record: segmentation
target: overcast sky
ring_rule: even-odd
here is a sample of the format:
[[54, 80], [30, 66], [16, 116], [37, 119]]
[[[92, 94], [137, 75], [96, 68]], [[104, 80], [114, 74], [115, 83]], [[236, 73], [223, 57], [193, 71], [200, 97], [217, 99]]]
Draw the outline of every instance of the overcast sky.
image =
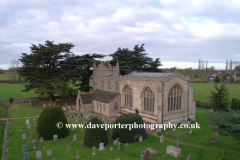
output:
[[[0, 68], [7, 69], [10, 64], [12, 59], [18, 59], [24, 52], [30, 54], [30, 48], [31, 44], [43, 44], [47, 39], [56, 43], [64, 43], [69, 42], [75, 45], [72, 52], [78, 55], [89, 53], [96, 53], [108, 55], [114, 53], [118, 47], [131, 49], [137, 44], [145, 44], [146, 53], [153, 58], [160, 58], [164, 68], [176, 66], [179, 68], [184, 68], [188, 67], [197, 68], [198, 64], [198, 59], [208, 60], [208, 67], [213, 65], [217, 69], [224, 69], [226, 60], [240, 61], [240, 0], [120, 0], [116, 1], [112, 0], [52, 0], [0, 0]], [[104, 59], [109, 60], [110, 56]]]

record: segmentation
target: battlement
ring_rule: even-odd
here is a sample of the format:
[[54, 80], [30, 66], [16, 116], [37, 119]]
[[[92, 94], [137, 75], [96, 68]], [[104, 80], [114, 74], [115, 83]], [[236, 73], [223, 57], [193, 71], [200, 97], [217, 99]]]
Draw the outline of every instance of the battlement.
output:
[[102, 63], [98, 66], [96, 66], [95, 61], [93, 65], [93, 70], [99, 71], [100, 70], [119, 70], [119, 65], [117, 61], [116, 66], [112, 66], [109, 62], [100, 62]]

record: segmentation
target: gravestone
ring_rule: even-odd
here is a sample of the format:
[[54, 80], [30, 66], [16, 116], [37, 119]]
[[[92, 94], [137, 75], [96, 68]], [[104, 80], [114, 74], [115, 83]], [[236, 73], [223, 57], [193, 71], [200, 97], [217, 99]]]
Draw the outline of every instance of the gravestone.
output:
[[37, 132], [37, 126], [35, 126], [35, 132]]
[[143, 151], [142, 150], [141, 159], [141, 160], [145, 160], [145, 156]]
[[77, 135], [75, 133], [73, 136], [73, 141], [77, 141]]
[[79, 120], [78, 117], [75, 117], [76, 124], [77, 123], [78, 123]]
[[40, 138], [39, 142], [42, 143], [43, 141], [43, 137], [40, 137]]
[[118, 139], [117, 139], [113, 141], [114, 146], [115, 145], [118, 145]]
[[44, 102], [43, 106], [43, 110], [46, 106], [46, 105]]
[[177, 139], [176, 147], [179, 148], [179, 139]]
[[150, 147], [145, 150], [147, 150], [151, 153], [155, 155], [160, 153], [154, 149]]
[[36, 143], [36, 138], [32, 138], [32, 143]]
[[42, 158], [41, 151], [36, 151], [36, 158]]
[[47, 150], [47, 156], [52, 156], [52, 150]]
[[26, 124], [30, 123], [29, 122], [29, 119], [26, 119]]
[[84, 145], [84, 141], [82, 139], [79, 144], [79, 146], [83, 146]]
[[116, 149], [120, 150], [121, 149], [120, 144], [120, 140], [118, 143], [118, 148]]
[[99, 150], [104, 150], [105, 148], [104, 147], [104, 143], [99, 143]]
[[164, 143], [164, 138], [162, 134], [160, 137], [160, 143]]
[[149, 151], [147, 150], [144, 151], [145, 160], [149, 160]]
[[93, 150], [94, 150], [92, 154], [93, 155], [97, 155], [95, 150], [96, 148], [97, 147], [93, 146]]
[[38, 146], [38, 144], [34, 144], [34, 149], [35, 151], [39, 149]]
[[31, 123], [28, 123], [28, 127], [27, 128], [31, 129]]
[[22, 152], [27, 152], [28, 150], [27, 145], [22, 145]]
[[171, 155], [169, 156], [177, 157], [181, 156], [181, 148], [178, 148], [170, 145], [166, 147], [166, 150], [167, 154]]
[[67, 147], [67, 151], [71, 151], [72, 149], [71, 150], [71, 145], [68, 145]]
[[70, 118], [68, 117], [67, 116], [67, 121], [70, 122]]
[[113, 121], [109, 120], [109, 124], [113, 123], [111, 122]]
[[114, 151], [114, 148], [112, 147], [110, 147], [110, 151]]
[[84, 123], [86, 126], [87, 122], [87, 121], [84, 117], [83, 121], [83, 125]]
[[48, 103], [48, 106], [51, 106], [51, 103]]
[[22, 159], [29, 159], [29, 152], [24, 152], [24, 158]]
[[34, 136], [31, 134], [29, 134], [29, 138], [32, 138]]
[[57, 105], [56, 104], [56, 102], [53, 102], [53, 106]]
[[193, 133], [192, 132], [192, 128], [190, 128], [189, 134]]
[[22, 131], [23, 134], [25, 132], [24, 127], [21, 127], [20, 131], [21, 129]]
[[105, 121], [105, 117], [102, 117], [102, 121]]
[[26, 134], [22, 134], [22, 139], [26, 139]]
[[77, 154], [76, 159], [80, 159], [79, 152], [78, 148], [77, 150]]
[[36, 117], [34, 115], [33, 117], [33, 121], [36, 121]]
[[125, 143], [125, 146], [128, 146], [128, 143]]
[[186, 160], [190, 160], [191, 156], [191, 154], [188, 155]]
[[56, 133], [54, 136], [53, 134], [53, 139], [56, 140], [58, 140], [58, 135]]
[[143, 138], [142, 136], [139, 136], [139, 142], [142, 142]]
[[71, 124], [71, 131], [75, 131], [75, 126], [74, 128]]

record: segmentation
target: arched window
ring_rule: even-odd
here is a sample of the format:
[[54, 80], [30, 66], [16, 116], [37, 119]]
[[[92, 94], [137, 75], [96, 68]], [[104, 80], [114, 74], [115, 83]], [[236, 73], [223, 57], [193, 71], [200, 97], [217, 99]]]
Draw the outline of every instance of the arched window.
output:
[[118, 83], [116, 81], [115, 86], [115, 90], [118, 91]]
[[126, 105], [127, 107], [132, 108], [133, 106], [133, 97], [131, 88], [128, 86], [126, 86], [124, 90], [125, 103], [125, 107]]
[[118, 108], [118, 104], [116, 102], [114, 107], [116, 111]]
[[154, 112], [154, 95], [151, 89], [149, 88], [147, 88], [144, 92], [144, 110], [150, 112]]
[[108, 90], [111, 90], [111, 84], [108, 80]]
[[104, 83], [105, 82], [101, 81], [101, 89], [104, 90]]
[[168, 97], [168, 111], [180, 110], [181, 108], [182, 92], [181, 88], [179, 87], [181, 86], [175, 85], [171, 90]]

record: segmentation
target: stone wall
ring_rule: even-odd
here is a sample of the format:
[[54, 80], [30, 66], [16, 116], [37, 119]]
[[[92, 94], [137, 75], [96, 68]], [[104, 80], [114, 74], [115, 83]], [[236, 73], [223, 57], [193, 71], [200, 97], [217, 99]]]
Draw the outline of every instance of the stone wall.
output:
[[14, 98], [12, 103], [26, 102], [35, 101], [39, 101], [39, 98], [37, 97], [29, 97], [25, 98]]

